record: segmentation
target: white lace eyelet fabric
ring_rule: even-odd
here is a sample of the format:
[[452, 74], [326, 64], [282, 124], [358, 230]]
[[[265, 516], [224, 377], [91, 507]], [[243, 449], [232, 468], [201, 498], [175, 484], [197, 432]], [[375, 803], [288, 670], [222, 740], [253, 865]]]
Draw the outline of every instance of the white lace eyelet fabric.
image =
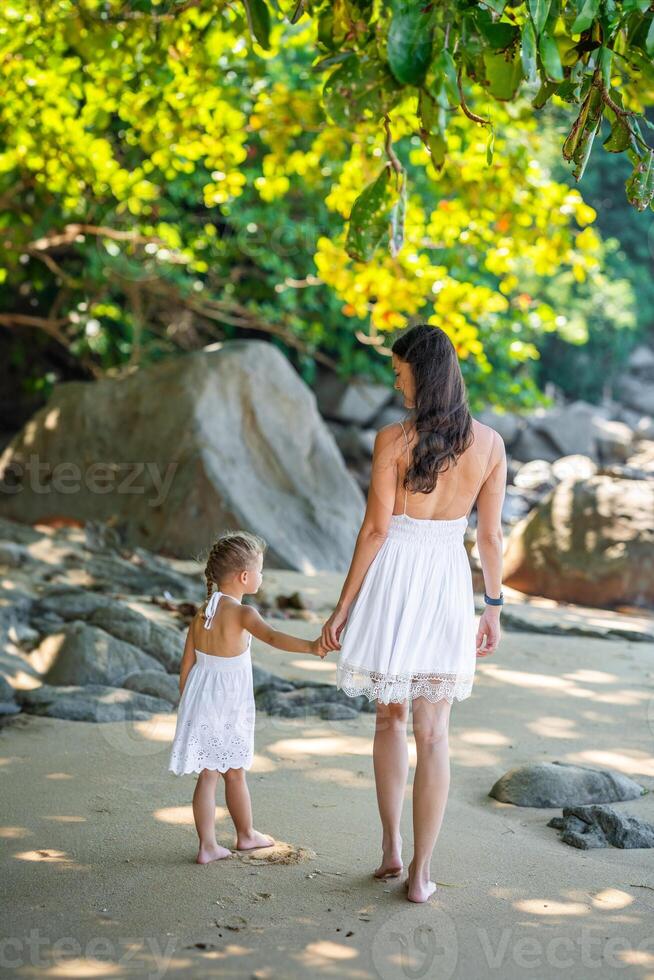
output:
[[176, 729], [167, 769], [177, 775], [200, 772], [204, 769], [224, 772], [232, 768], [251, 768], [254, 752], [255, 706], [250, 645], [243, 654], [235, 657], [223, 657], [211, 655], [196, 650], [196, 662], [189, 672], [178, 708]]
[[414, 519], [405, 514], [392, 515], [387, 536], [367, 572], [340, 637], [341, 646], [337, 664], [337, 687], [351, 697], [363, 695], [386, 704], [408, 701], [421, 697], [431, 701], [461, 701], [471, 696], [476, 670], [476, 623], [471, 569], [464, 542], [467, 519], [439, 520]]

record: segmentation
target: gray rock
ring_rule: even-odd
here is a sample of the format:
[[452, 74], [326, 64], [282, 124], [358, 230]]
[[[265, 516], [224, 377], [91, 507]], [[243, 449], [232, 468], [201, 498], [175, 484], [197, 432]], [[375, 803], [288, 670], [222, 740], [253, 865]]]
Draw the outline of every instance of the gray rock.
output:
[[0, 701], [0, 717], [14, 715], [20, 713], [22, 709], [21, 706], [14, 701]]
[[17, 568], [23, 565], [27, 565], [35, 560], [25, 546], [9, 541], [0, 541], [0, 566], [11, 568]]
[[357, 462], [371, 457], [376, 436], [376, 429], [362, 429], [356, 426], [330, 421], [328, 426], [333, 435], [340, 450], [347, 461]]
[[633, 427], [637, 438], [650, 441], [654, 441], [654, 419], [650, 416], [641, 416]]
[[516, 805], [541, 808], [612, 802], [639, 798], [647, 791], [633, 780], [616, 771], [599, 769], [556, 761], [539, 763], [512, 768], [498, 779], [490, 790], [489, 795], [499, 801]]
[[327, 418], [364, 427], [369, 426], [382, 409], [390, 402], [393, 390], [386, 386], [363, 381], [343, 381], [334, 374], [320, 377], [315, 387], [320, 412]]
[[562, 817], [554, 817], [546, 825], [561, 830], [560, 838], [564, 843], [581, 849], [602, 848], [611, 846], [622, 849], [649, 848], [654, 847], [654, 826], [630, 814], [621, 812], [610, 806], [591, 805], [564, 807]]
[[165, 669], [155, 659], [133, 645], [117, 639], [103, 630], [80, 621], [74, 621], [65, 626], [61, 634], [48, 637], [45, 643], [50, 651], [54, 642], [58, 647], [54, 661], [44, 676], [45, 683], [56, 685], [101, 684], [119, 687], [127, 676], [137, 670], [157, 670], [163, 673]]
[[276, 691], [289, 691], [294, 690], [294, 685], [290, 682], [283, 679], [253, 664], [252, 670], [253, 674], [253, 684], [255, 696], [260, 692], [265, 690]]
[[558, 455], [569, 455], [578, 454], [595, 457], [595, 426], [598, 415], [597, 407], [582, 401], [576, 401], [564, 407], [541, 412], [538, 410], [530, 419], [530, 423], [541, 435], [546, 437], [560, 450]]
[[123, 679], [121, 687], [168, 701], [172, 705], [177, 705], [179, 701], [179, 675], [166, 673], [160, 670], [145, 670], [132, 673]]
[[65, 620], [82, 620], [147, 653], [161, 664], [165, 670], [173, 673], [179, 670], [184, 644], [183, 634], [172, 627], [164, 626], [149, 619], [138, 611], [111, 597], [78, 589], [62, 589], [49, 592], [34, 606], [34, 615], [39, 618], [45, 613], [56, 613]]
[[598, 470], [597, 464], [590, 457], [579, 454], [563, 456], [551, 464], [551, 472], [556, 482], [560, 482], [565, 479], [572, 477], [583, 479], [594, 476]]
[[320, 703], [313, 706], [315, 712], [322, 718], [326, 720], [348, 720], [357, 718], [359, 713], [355, 708], [339, 703]]
[[511, 529], [506, 545], [503, 577], [505, 584], [520, 591], [566, 602], [608, 608], [626, 604], [649, 608], [654, 604], [654, 482], [650, 479], [617, 479], [599, 474], [586, 480], [565, 479], [522, 520]]
[[[0, 458], [0, 478], [11, 482], [12, 492], [0, 495], [0, 510], [5, 517], [27, 522], [53, 515], [72, 516], [80, 521], [114, 521], [127, 544], [183, 559], [206, 554], [211, 536], [226, 529], [249, 528], [268, 541], [268, 565], [299, 570], [347, 570], [365, 509], [363, 494], [345, 467], [342, 456], [318, 412], [315, 397], [278, 348], [268, 342], [239, 340], [221, 343], [151, 365], [122, 379], [106, 378], [92, 382], [70, 382], [56, 386], [49, 402], [12, 441]], [[121, 555], [92, 553], [89, 575], [113, 573], [115, 583], [120, 580]], [[41, 477], [49, 492], [39, 493], [31, 473], [35, 460], [48, 467]], [[381, 393], [375, 392], [370, 411], [379, 409]], [[123, 561], [126, 571], [139, 572], [134, 562]], [[59, 424], [49, 424], [55, 414]]]
[[497, 431], [502, 438], [508, 450], [512, 443], [517, 439], [523, 425], [521, 418], [513, 413], [509, 412], [501, 412], [495, 408], [489, 407], [477, 415], [479, 421]]
[[9, 682], [3, 674], [0, 674], [0, 701], [5, 702], [12, 702], [15, 698], [15, 691], [13, 686]]
[[93, 684], [85, 686], [61, 686], [43, 685], [35, 689], [18, 691], [17, 697], [18, 702], [27, 713], [76, 721], [107, 722], [134, 720], [147, 720], [153, 713], [169, 713], [171, 709], [170, 702], [122, 688]]
[[516, 487], [521, 490], [531, 490], [543, 493], [554, 488], [556, 481], [554, 478], [552, 465], [544, 459], [535, 459], [522, 465], [516, 473], [513, 481]]
[[[303, 682], [294, 685], [290, 691], [282, 691], [273, 687], [260, 689], [256, 695], [256, 706], [270, 714], [285, 717], [303, 717], [310, 714], [317, 714], [326, 718], [327, 704], [333, 707], [330, 717], [334, 720], [338, 717], [347, 718], [352, 717], [362, 710], [367, 699], [363, 696], [351, 698], [340, 691], [333, 685], [323, 684], [319, 682]], [[337, 708], [348, 709], [339, 715]], [[353, 711], [354, 715], [349, 714]]]
[[630, 409], [643, 415], [654, 416], [654, 386], [651, 381], [643, 380], [631, 375], [620, 378], [618, 392], [621, 399]]
[[511, 447], [511, 453], [514, 458], [524, 463], [537, 460], [542, 461], [553, 462], [562, 455], [559, 447], [547, 436], [536, 430], [531, 424], [526, 424]]
[[625, 462], [632, 451], [634, 440], [634, 434], [630, 427], [620, 421], [611, 421], [596, 417], [592, 421], [599, 458], [602, 463], [613, 462]]
[[501, 519], [503, 524], [512, 525], [526, 516], [531, 508], [531, 504], [522, 491], [514, 486], [508, 485], [506, 488], [505, 498], [503, 503]]
[[638, 345], [631, 353], [628, 359], [627, 364], [631, 372], [641, 375], [654, 381], [654, 349], [645, 345]]

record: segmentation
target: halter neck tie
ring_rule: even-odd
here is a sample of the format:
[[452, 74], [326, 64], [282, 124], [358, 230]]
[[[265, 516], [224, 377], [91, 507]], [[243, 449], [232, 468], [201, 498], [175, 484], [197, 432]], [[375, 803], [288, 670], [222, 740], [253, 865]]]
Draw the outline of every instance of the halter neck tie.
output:
[[204, 628], [208, 630], [211, 627], [220, 597], [223, 593], [219, 591], [214, 591], [208, 601], [205, 611], [205, 615]]

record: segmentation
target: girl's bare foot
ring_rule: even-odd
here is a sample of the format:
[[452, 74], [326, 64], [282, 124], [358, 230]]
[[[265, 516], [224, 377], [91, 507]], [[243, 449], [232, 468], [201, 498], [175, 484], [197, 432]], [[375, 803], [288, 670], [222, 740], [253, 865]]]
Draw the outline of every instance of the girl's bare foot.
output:
[[201, 845], [196, 859], [196, 863], [203, 864], [209, 863], [215, 860], [223, 859], [231, 856], [232, 852], [228, 849], [217, 844], [205, 846]]
[[401, 854], [402, 842], [400, 838], [391, 847], [382, 846], [382, 863], [373, 873], [374, 877], [378, 879], [383, 879], [393, 877], [397, 877], [403, 872], [403, 863]]
[[274, 846], [275, 839], [266, 834], [261, 833], [253, 829], [249, 834], [238, 835], [236, 846], [237, 850], [242, 850]]
[[409, 867], [409, 875], [405, 883], [405, 887], [407, 891], [407, 899], [412, 902], [419, 903], [425, 903], [437, 889], [435, 882], [429, 880], [425, 877], [421, 877], [413, 873], [411, 864]]

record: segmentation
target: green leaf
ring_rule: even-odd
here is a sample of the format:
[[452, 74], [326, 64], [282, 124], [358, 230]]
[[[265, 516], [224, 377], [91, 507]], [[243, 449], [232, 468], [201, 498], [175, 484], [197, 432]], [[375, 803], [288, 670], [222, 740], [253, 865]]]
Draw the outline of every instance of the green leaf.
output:
[[549, 12], [551, 0], [529, 0], [529, 9], [534, 26], [537, 35], [539, 35], [546, 23]]
[[599, 14], [600, 0], [585, 0], [581, 9], [571, 27], [571, 34], [576, 35], [580, 34], [588, 29]]
[[532, 106], [537, 109], [542, 109], [549, 99], [558, 90], [558, 84], [545, 80], [542, 84], [537, 94], [532, 103]]
[[331, 120], [343, 127], [348, 127], [367, 118], [381, 119], [399, 99], [402, 94], [402, 89], [382, 62], [365, 55], [360, 58], [352, 55], [334, 72], [326, 79], [323, 89], [323, 100], [327, 114]]
[[489, 166], [492, 164], [494, 153], [494, 139], [495, 137], [494, 130], [491, 126], [486, 151], [486, 159]]
[[391, 209], [391, 225], [389, 245], [391, 255], [395, 258], [403, 246], [407, 196], [407, 187], [406, 172], [403, 170], [400, 176], [400, 187], [398, 199]]
[[627, 199], [640, 212], [644, 211], [654, 200], [654, 151], [650, 150], [646, 156], [637, 163], [632, 174], [626, 183]]
[[653, 17], [646, 37], [645, 44], [646, 51], [649, 56], [654, 56], [654, 17]]
[[548, 78], [554, 81], [562, 81], [564, 77], [563, 69], [560, 58], [558, 47], [554, 38], [542, 34], [539, 40], [539, 50], [544, 70]]
[[[433, 18], [431, 10], [419, 4], [393, 13], [387, 36], [387, 56], [389, 66], [395, 78], [401, 83], [411, 85], [420, 85], [424, 80], [431, 60], [433, 39]], [[427, 14], [423, 13], [423, 9], [427, 9]]]
[[514, 97], [520, 85], [522, 78], [522, 63], [517, 51], [512, 60], [507, 61], [505, 54], [499, 53], [484, 52], [484, 61], [488, 92], [498, 100], [507, 101]]
[[393, 202], [390, 184], [391, 168], [390, 164], [386, 164], [376, 180], [365, 188], [354, 203], [349, 221], [345, 250], [350, 257], [358, 261], [367, 261], [371, 259], [382, 237], [388, 228], [390, 210]]
[[252, 35], [264, 49], [269, 50], [270, 48], [269, 36], [270, 32], [270, 14], [267, 6], [264, 0], [244, 0], [244, 4], [246, 12], [249, 28]]
[[600, 50], [600, 57], [599, 59], [603, 82], [606, 88], [610, 90], [611, 84], [611, 75], [612, 57], [613, 53], [611, 49], [603, 46]]
[[615, 115], [609, 136], [604, 140], [602, 144], [607, 151], [612, 152], [619, 153], [624, 151], [631, 145], [633, 137], [629, 127], [623, 117]]
[[523, 26], [522, 32], [521, 51], [521, 56], [523, 69], [525, 76], [530, 82], [535, 80], [537, 73], [537, 46], [536, 37], [532, 21], [528, 19]]
[[442, 77], [448, 97], [453, 104], [459, 105], [459, 97], [457, 79], [457, 69], [453, 58], [450, 52], [446, 49], [442, 49], [438, 56], [434, 59], [432, 66]]
[[573, 169], [573, 174], [577, 180], [581, 179], [589, 159], [595, 137], [600, 128], [603, 109], [602, 95], [594, 85], [589, 91], [583, 103], [579, 114], [563, 146], [563, 157], [567, 160], [573, 160], [576, 165]]

